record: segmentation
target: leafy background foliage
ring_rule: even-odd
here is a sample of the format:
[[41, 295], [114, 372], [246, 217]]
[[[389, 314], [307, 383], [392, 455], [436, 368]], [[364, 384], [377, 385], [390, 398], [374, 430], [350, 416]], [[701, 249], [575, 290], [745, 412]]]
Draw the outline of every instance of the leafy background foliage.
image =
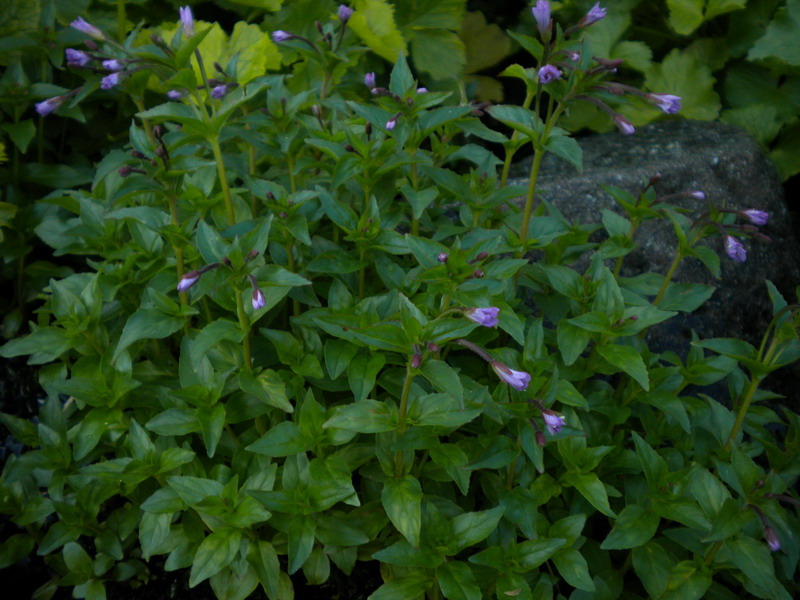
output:
[[[208, 583], [218, 598], [242, 599], [259, 587], [271, 600], [292, 598], [294, 582], [324, 583], [334, 568], [350, 574], [360, 561], [379, 562], [384, 582], [371, 598], [675, 598], [796, 597], [799, 418], [768, 408], [764, 379], [800, 356], [795, 307], [767, 282], [776, 317], [760, 349], [736, 339], [695, 340], [683, 355], [651, 351], [644, 340], [648, 327], [697, 308], [713, 289], [674, 284], [668, 276], [618, 277], [623, 259], [635, 249], [637, 225], [647, 218], [669, 219], [679, 240], [675, 260], [699, 259], [715, 273], [720, 258], [698, 238], [737, 230], [733, 215], [712, 211], [715, 225], [698, 226], [648, 188], [639, 196], [611, 189], [620, 209], [592, 227], [576, 227], [545, 205], [533, 208], [534, 190], [506, 186], [507, 167], [517, 150], [552, 151], [579, 168], [583, 158], [568, 130], [606, 130], [613, 124], [605, 113], [567, 108], [564, 118], [509, 104], [469, 104], [473, 95], [506, 102], [513, 77], [535, 90], [529, 70], [542, 58], [529, 9], [518, 7], [510, 35], [464, 2], [358, 0], [345, 32], [332, 2], [255, 0], [196, 5], [195, 35], [188, 41], [177, 22], [177, 3], [14, 2], [2, 16], [3, 200], [0, 210], [4, 280], [15, 291], [4, 310], [2, 356], [24, 356], [38, 371], [44, 398], [36, 421], [2, 413], [1, 420], [21, 448], [6, 460], [0, 485], [3, 542], [0, 566], [11, 566], [33, 553], [43, 558], [51, 575], [36, 597], [51, 598], [60, 586], [93, 600], [107, 597], [119, 582], [146, 582], [152, 557], [162, 557], [167, 571], [185, 570], [190, 586]], [[624, 82], [683, 96], [685, 117], [745, 122], [770, 151], [785, 178], [797, 172], [796, 54], [788, 40], [797, 28], [798, 2], [630, 2], [614, 3], [605, 17], [569, 49], [625, 60]], [[148, 65], [108, 91], [100, 88], [104, 71], [66, 68], [63, 51], [85, 39], [67, 24], [83, 15]], [[651, 105], [632, 101], [617, 108], [637, 126], [660, 115]], [[214, 77], [237, 83], [217, 99], [206, 93], [197, 56]], [[35, 117], [33, 103], [77, 89], [50, 117]], [[470, 320], [463, 307], [498, 307], [497, 327]], [[562, 2], [555, 13], [559, 23], [575, 23], [588, 3]], [[527, 390], [506, 382], [504, 367], [528, 373]], [[281, 29], [316, 42], [316, 51], [300, 38], [276, 44], [269, 33]], [[473, 113], [485, 111], [513, 132], [491, 129]], [[725, 381], [730, 398], [712, 398], [705, 386]], [[363, 80], [369, 70], [384, 92], [371, 96]], [[574, 79], [548, 90], [560, 105]], [[525, 211], [509, 209], [509, 200], [528, 193]], [[582, 254], [590, 258], [584, 273], [569, 266]], [[178, 87], [186, 97], [166, 103], [164, 93]], [[201, 269], [191, 290], [174, 288]], [[482, 142], [502, 147], [499, 159]]]

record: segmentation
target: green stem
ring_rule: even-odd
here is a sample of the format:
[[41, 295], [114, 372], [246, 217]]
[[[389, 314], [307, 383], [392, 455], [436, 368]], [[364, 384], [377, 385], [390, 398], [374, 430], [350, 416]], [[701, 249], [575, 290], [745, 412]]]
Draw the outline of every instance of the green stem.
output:
[[[398, 423], [396, 431], [398, 439], [406, 430], [406, 416], [411, 386], [415, 374], [415, 370], [409, 361], [401, 394], [400, 404], [398, 412]], [[404, 469], [403, 450], [398, 450], [395, 454], [395, 475], [398, 477], [402, 476]]]
[[365, 258], [365, 249], [363, 243], [359, 243], [359, 260], [362, 265], [359, 269], [358, 280], [358, 292], [359, 300], [363, 299], [365, 294], [366, 280], [366, 269], [363, 265]]
[[[511, 146], [507, 147], [501, 176], [500, 185], [501, 188], [505, 187], [507, 182], [512, 160], [515, 153], [518, 148], [513, 143], [519, 138], [519, 133], [516, 129], [512, 134], [511, 138], [512, 144]], [[523, 108], [529, 108], [534, 96], [534, 94], [529, 90], [523, 102]]]
[[682, 253], [679, 251], [676, 255], [663, 281], [653, 302], [653, 306], [658, 306], [662, 299], [683, 257]]
[[[293, 254], [294, 242], [290, 240], [286, 245], [286, 249], [288, 260], [288, 267], [290, 272], [295, 273], [296, 269], [296, 265]], [[292, 298], [292, 312], [295, 317], [299, 317], [301, 314], [300, 303], [296, 298]]]
[[217, 168], [218, 175], [223, 195], [228, 223], [230, 226], [234, 225], [236, 221], [230, 189], [227, 180], [226, 172], [221, 148], [219, 142], [218, 135], [215, 134], [209, 138]]
[[242, 290], [235, 288], [237, 312], [239, 323], [244, 335], [242, 350], [243, 354], [244, 365], [247, 370], [251, 370], [252, 362], [250, 343], [250, 324], [245, 311]]
[[118, 37], [120, 42], [124, 41], [126, 30], [125, 23], [126, 25], [126, 5], [125, 0], [117, 0], [116, 6], [117, 8], [117, 19]]
[[740, 431], [751, 402], [754, 395], [762, 378], [751, 375], [750, 382], [745, 390], [740, 404], [737, 410], [736, 419], [724, 447], [725, 452], [729, 452], [733, 441]]

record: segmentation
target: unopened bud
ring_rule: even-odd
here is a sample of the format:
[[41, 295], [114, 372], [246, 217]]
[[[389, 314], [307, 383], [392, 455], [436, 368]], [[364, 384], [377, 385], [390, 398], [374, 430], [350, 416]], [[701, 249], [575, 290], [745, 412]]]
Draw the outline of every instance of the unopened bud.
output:
[[543, 432], [541, 431], [536, 431], [535, 434], [535, 440], [538, 446], [543, 447], [546, 445], [546, 438]]
[[133, 150], [131, 153], [131, 156], [138, 159], [145, 159], [146, 157], [144, 154], [137, 150]]
[[93, 40], [88, 39], [84, 41], [84, 45], [91, 50], [94, 51], [98, 50], [98, 44]]
[[436, 344], [432, 342], [426, 342], [426, 346], [429, 351], [432, 352], [438, 352], [440, 351], [440, 347]]
[[418, 352], [417, 352], [412, 355], [410, 363], [410, 366], [415, 369], [420, 367], [422, 362], [422, 355]]
[[475, 256], [476, 260], [480, 261], [484, 260], [488, 257], [488, 253], [486, 251], [481, 251], [476, 257]]
[[176, 289], [180, 292], [184, 292], [190, 288], [198, 281], [201, 276], [200, 271], [194, 270], [183, 275], [179, 282]]
[[118, 171], [118, 174], [122, 177], [128, 177], [133, 171], [133, 169], [129, 166], [125, 165], [121, 167], [120, 167]]
[[484, 275], [484, 271], [480, 269], [477, 269], [473, 272], [472, 277], [475, 278], [483, 278], [485, 274]]
[[258, 250], [254, 249], [247, 254], [246, 258], [247, 262], [257, 257], [259, 254]]
[[437, 258], [438, 262], [442, 263], [446, 263], [448, 259], [448, 253], [444, 252], [442, 252], [438, 254]]

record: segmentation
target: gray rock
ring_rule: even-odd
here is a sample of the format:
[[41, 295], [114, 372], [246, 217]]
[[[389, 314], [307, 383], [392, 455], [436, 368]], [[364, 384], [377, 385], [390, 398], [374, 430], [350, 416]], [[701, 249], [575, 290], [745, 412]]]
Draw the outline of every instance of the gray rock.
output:
[[[660, 349], [686, 349], [692, 329], [702, 338], [738, 337], [758, 345], [771, 318], [771, 308], [764, 279], [772, 280], [790, 304], [796, 301], [795, 288], [800, 282], [800, 253], [794, 225], [786, 208], [782, 187], [773, 167], [755, 142], [744, 130], [728, 124], [696, 121], [670, 120], [643, 127], [630, 137], [616, 132], [588, 137], [579, 141], [583, 151], [584, 171], [578, 174], [573, 166], [552, 155], [545, 156], [536, 194], [550, 202], [572, 222], [599, 223], [603, 208], [623, 213], [611, 197], [601, 189], [600, 184], [616, 186], [636, 194], [653, 175], [659, 173], [663, 176], [656, 185], [658, 196], [695, 190], [705, 192], [705, 202], [683, 197], [670, 203], [688, 208], [698, 215], [706, 210], [709, 202], [728, 208], [739, 209], [755, 208], [769, 212], [771, 220], [760, 230], [772, 239], [772, 243], [751, 239], [743, 240], [748, 254], [746, 263], [736, 263], [725, 255], [720, 237], [709, 238], [707, 243], [716, 249], [721, 258], [721, 279], [715, 280], [697, 259], [686, 259], [676, 275], [675, 281], [696, 282], [714, 285], [717, 290], [708, 302], [694, 313], [677, 317], [658, 329], [651, 343]], [[635, 238], [639, 247], [625, 258], [623, 275], [651, 272], [666, 273], [674, 256], [677, 239], [669, 222], [651, 221], [640, 228]], [[512, 168], [512, 176], [527, 178], [529, 160]], [[515, 179], [515, 184], [526, 184], [525, 179]]]

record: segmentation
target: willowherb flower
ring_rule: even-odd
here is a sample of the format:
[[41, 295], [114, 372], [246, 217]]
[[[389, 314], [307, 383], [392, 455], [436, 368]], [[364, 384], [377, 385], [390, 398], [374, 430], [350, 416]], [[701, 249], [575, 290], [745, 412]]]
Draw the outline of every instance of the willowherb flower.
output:
[[496, 307], [488, 307], [486, 308], [469, 308], [463, 311], [464, 316], [473, 321], [485, 327], [496, 327], [498, 323], [498, 317], [500, 309]]
[[99, 41], [104, 41], [106, 36], [96, 27], [86, 21], [81, 17], [79, 17], [71, 22], [71, 26], [81, 32]]
[[545, 65], [539, 69], [538, 74], [538, 78], [539, 82], [543, 84], [547, 84], [560, 78], [562, 73], [558, 68], [553, 65]]
[[125, 66], [124, 62], [117, 59], [102, 60], [102, 64], [104, 68], [110, 71], [115, 72], [124, 70]]
[[71, 48], [67, 48], [65, 51], [68, 65], [76, 67], [83, 67], [89, 64], [92, 60], [92, 56], [85, 52]]
[[514, 370], [502, 363], [495, 361], [490, 361], [491, 366], [495, 372], [501, 379], [512, 387], [520, 391], [524, 391], [528, 386], [532, 376], [526, 372]]
[[180, 22], [181, 21], [183, 32], [186, 38], [191, 38], [194, 34], [194, 24], [193, 15], [190, 6], [179, 7]]
[[353, 11], [351, 8], [343, 4], [338, 7], [337, 15], [340, 21], [345, 24], [347, 23], [352, 15]]
[[617, 113], [614, 117], [614, 122], [617, 127], [623, 134], [627, 135], [631, 135], [635, 133], [635, 129], [633, 125], [627, 119]]
[[551, 9], [548, 0], [538, 0], [535, 6], [531, 8], [533, 16], [537, 23], [537, 28], [540, 34], [544, 37], [549, 32], [550, 26]]
[[437, 261], [441, 263], [446, 263], [449, 257], [447, 252], [442, 252], [437, 255]]
[[696, 191], [689, 192], [689, 194], [688, 195], [696, 199], [700, 200], [704, 200], [705, 196], [704, 192], [699, 190], [694, 190]]
[[266, 299], [263, 291], [257, 287], [252, 290], [252, 306], [254, 310], [258, 310], [262, 308], [266, 305]]
[[272, 33], [272, 40], [277, 43], [284, 42], [290, 40], [294, 37], [291, 33], [281, 30], [277, 30]]
[[65, 100], [65, 96], [56, 96], [37, 103], [36, 102], [35, 107], [36, 112], [41, 116], [47, 116], [56, 110]]
[[571, 51], [567, 53], [567, 55], [568, 59], [573, 62], [577, 62], [576, 63], [580, 60], [581, 56], [579, 52], [575, 51]]
[[417, 94], [423, 94], [428, 92], [428, 89], [425, 87], [418, 87], [416, 91]]
[[747, 209], [740, 212], [746, 218], [754, 225], [762, 226], [766, 224], [770, 215], [767, 212], [755, 209]]
[[119, 84], [124, 78], [124, 75], [120, 72], [114, 72], [102, 78], [101, 83], [101, 89], [108, 90]]
[[219, 84], [221, 85], [214, 86], [211, 91], [211, 97], [215, 99], [222, 99], [227, 93], [229, 88], [228, 84]]
[[681, 98], [677, 96], [668, 94], [646, 94], [645, 98], [659, 107], [665, 114], [675, 114], [679, 112], [681, 108]]
[[367, 87], [371, 89], [375, 87], [376, 83], [376, 76], [374, 72], [367, 72], [364, 77], [364, 83]]
[[769, 548], [774, 552], [778, 552], [781, 548], [781, 542], [775, 531], [771, 526], [768, 525], [763, 528], [763, 533]]
[[168, 91], [166, 95], [171, 100], [178, 101], [185, 97], [185, 93], [180, 90], [174, 89]]
[[388, 131], [390, 131], [394, 130], [397, 124], [397, 117], [395, 116], [390, 119], [386, 122], [385, 127]]
[[738, 239], [730, 235], [724, 235], [724, 247], [727, 254], [731, 259], [737, 262], [745, 262], [747, 257], [746, 249], [745, 248]]
[[198, 281], [202, 274], [200, 271], [194, 270], [184, 274], [181, 278], [178, 284], [176, 289], [180, 292], [186, 291], [194, 285]]
[[543, 409], [542, 413], [547, 430], [552, 435], [558, 434], [563, 426], [566, 422], [565, 417], [549, 409]]
[[600, 6], [598, 1], [587, 13], [587, 14], [583, 16], [579, 22], [579, 27], [585, 27], [590, 25], [602, 19], [606, 16], [606, 9]]

